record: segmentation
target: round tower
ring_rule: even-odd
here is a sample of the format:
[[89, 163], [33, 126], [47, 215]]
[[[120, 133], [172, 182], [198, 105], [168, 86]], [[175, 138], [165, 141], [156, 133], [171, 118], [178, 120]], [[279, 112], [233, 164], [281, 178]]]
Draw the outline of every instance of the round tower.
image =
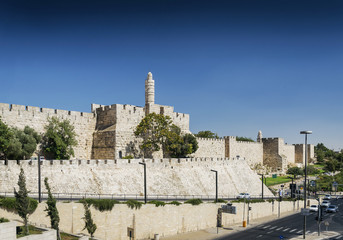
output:
[[146, 106], [149, 106], [150, 104], [154, 104], [155, 96], [154, 91], [155, 93], [154, 86], [154, 81], [152, 77], [153, 77], [151, 72], [149, 72], [145, 81], [145, 102]]
[[262, 133], [262, 132], [263, 131], [259, 130], [257, 138], [257, 142], [263, 143], [262, 142], [262, 137], [263, 139]]

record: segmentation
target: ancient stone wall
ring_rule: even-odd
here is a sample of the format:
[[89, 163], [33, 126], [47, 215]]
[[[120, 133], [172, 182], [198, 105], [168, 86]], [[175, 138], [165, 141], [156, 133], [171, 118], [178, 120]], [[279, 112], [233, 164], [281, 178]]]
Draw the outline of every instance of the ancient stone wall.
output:
[[280, 154], [286, 162], [287, 165], [296, 163], [295, 162], [295, 147], [293, 145], [285, 144], [283, 140], [284, 139], [280, 139]]
[[281, 170], [283, 165], [282, 164], [282, 158], [279, 154], [279, 140], [276, 138], [263, 138], [263, 165], [265, 165], [273, 169], [274, 170]]
[[77, 136], [78, 145], [74, 149], [75, 154], [75, 158], [91, 158], [92, 147], [93, 143], [93, 133], [95, 128], [96, 120], [94, 113], [88, 113], [71, 111], [55, 109], [43, 108], [29, 106], [10, 104], [0, 103], [0, 116], [3, 122], [7, 124], [11, 127], [16, 127], [22, 130], [26, 125], [36, 130], [38, 133], [43, 134], [45, 131], [44, 127], [48, 124], [48, 118], [57, 117], [62, 120], [69, 120], [74, 127], [76, 132]]
[[[257, 196], [261, 194], [260, 181], [258, 176], [250, 168], [245, 160], [208, 158], [191, 158], [187, 159], [145, 159], [147, 166], [147, 176], [148, 194], [159, 195], [215, 195], [215, 176], [211, 169], [218, 170], [219, 195], [234, 197], [240, 192], [244, 191]], [[51, 184], [52, 192], [65, 193], [114, 194], [131, 194], [140, 196], [144, 193], [143, 178], [143, 166], [139, 164], [143, 159], [120, 159], [116, 160], [57, 160], [51, 161], [47, 160], [42, 162], [41, 169], [42, 179], [48, 177]], [[25, 171], [27, 187], [32, 193], [37, 192], [37, 161], [20, 161], [18, 166], [17, 161], [9, 161], [7, 166], [2, 159], [0, 162], [0, 186], [1, 192], [6, 192], [13, 193], [13, 187], [16, 187], [21, 166]], [[270, 191], [265, 188], [265, 195], [271, 195]]]
[[226, 150], [225, 157], [227, 157], [231, 158], [239, 156], [240, 158], [244, 158], [248, 163], [251, 167], [257, 164], [263, 164], [263, 144], [259, 142], [258, 142], [236, 141], [236, 137], [234, 136], [227, 136], [229, 137], [225, 137], [225, 145]]
[[225, 156], [225, 143], [224, 139], [201, 138], [200, 138], [196, 138], [198, 143], [198, 150], [191, 156], [196, 157], [207, 157], [220, 158], [224, 158]]
[[[295, 150], [295, 162], [297, 163], [304, 164], [305, 162], [305, 144], [294, 144]], [[311, 159], [314, 159], [314, 145], [310, 144], [308, 144], [308, 161], [309, 163]]]

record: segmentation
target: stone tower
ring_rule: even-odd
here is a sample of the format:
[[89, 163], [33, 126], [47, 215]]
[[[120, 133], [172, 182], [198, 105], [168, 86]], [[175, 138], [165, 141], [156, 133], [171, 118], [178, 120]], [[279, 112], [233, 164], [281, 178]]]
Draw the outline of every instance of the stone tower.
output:
[[153, 77], [151, 72], [149, 72], [145, 81], [145, 100], [146, 114], [149, 114], [150, 112], [151, 105], [154, 105], [155, 95], [154, 82]]
[[257, 137], [257, 142], [262, 143], [262, 138], [263, 138], [261, 130], [259, 130]]

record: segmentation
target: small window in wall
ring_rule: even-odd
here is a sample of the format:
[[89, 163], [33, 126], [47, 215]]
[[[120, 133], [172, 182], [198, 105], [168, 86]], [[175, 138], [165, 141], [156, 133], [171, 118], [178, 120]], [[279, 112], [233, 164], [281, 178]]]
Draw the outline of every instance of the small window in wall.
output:
[[160, 107], [160, 114], [163, 115], [164, 115], [164, 107]]
[[122, 151], [119, 151], [119, 158], [122, 159]]

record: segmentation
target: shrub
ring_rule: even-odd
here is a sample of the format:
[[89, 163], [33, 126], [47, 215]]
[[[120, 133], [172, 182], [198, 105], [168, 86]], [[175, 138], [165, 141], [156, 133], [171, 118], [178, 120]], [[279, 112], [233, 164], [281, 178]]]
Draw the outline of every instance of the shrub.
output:
[[177, 201], [173, 201], [168, 204], [170, 204], [178, 206], [182, 204], [181, 203]]
[[136, 209], [140, 209], [143, 203], [135, 200], [128, 200], [126, 203], [129, 208], [134, 209], [134, 208]]
[[107, 211], [111, 211], [112, 210], [114, 205], [117, 204], [119, 204], [119, 201], [110, 199], [83, 199], [78, 202], [82, 203], [86, 202], [89, 206], [93, 205], [93, 207], [101, 212]]
[[218, 199], [217, 202], [215, 199], [214, 203], [227, 203], [227, 201], [222, 199]]
[[1, 217], [0, 219], [0, 223], [9, 222], [9, 220], [5, 218]]
[[127, 156], [122, 157], [122, 159], [131, 159], [135, 158], [131, 155], [127, 155]]
[[163, 206], [167, 205], [166, 204], [166, 203], [162, 201], [152, 200], [154, 201], [150, 201], [149, 204], [155, 204], [156, 207]]
[[201, 199], [191, 199], [184, 202], [187, 204], [198, 205], [200, 205], [202, 203], [203, 203]]

